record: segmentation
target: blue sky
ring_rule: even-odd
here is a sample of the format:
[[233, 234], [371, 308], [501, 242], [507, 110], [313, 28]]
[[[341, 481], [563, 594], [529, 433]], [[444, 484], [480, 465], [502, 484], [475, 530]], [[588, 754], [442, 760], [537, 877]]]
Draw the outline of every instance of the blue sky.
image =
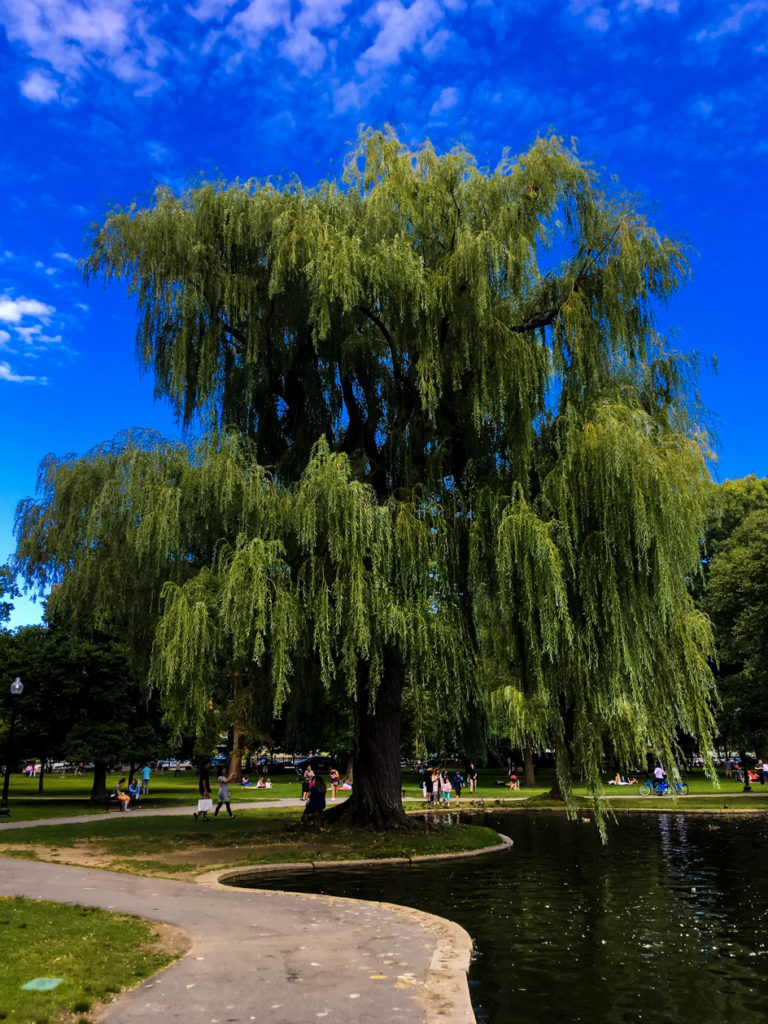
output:
[[[34, 492], [37, 465], [46, 453], [81, 452], [128, 426], [150, 426], [174, 435], [174, 421], [134, 362], [135, 311], [120, 289], [82, 284], [75, 261], [84, 253], [87, 228], [111, 202], [127, 202], [160, 181], [179, 188], [191, 173], [245, 178], [296, 173], [307, 183], [338, 173], [359, 126], [392, 123], [409, 143], [430, 137], [439, 149], [461, 141], [484, 163], [495, 165], [505, 147], [518, 152], [548, 128], [578, 139], [582, 153], [654, 202], [657, 222], [668, 233], [687, 236], [696, 250], [693, 281], [660, 316], [663, 327], [679, 329], [677, 344], [719, 358], [719, 374], [701, 377], [702, 398], [720, 420], [719, 478], [768, 473], [768, 431], [765, 414], [767, 332], [761, 306], [768, 274], [765, 186], [768, 179], [768, 0], [291, 0], [0, 0], [0, 397], [4, 422], [0, 442], [0, 562], [13, 550], [12, 521], [17, 500]], [[13, 624], [38, 620], [41, 606], [19, 600]]]

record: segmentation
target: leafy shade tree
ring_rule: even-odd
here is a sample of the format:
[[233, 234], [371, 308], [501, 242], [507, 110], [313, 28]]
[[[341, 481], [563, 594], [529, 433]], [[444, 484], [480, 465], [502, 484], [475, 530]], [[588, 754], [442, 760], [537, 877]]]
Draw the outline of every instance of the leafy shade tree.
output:
[[[91, 800], [103, 800], [106, 794], [106, 773], [109, 765], [123, 760], [137, 762], [157, 754], [163, 743], [157, 707], [147, 703], [129, 672], [124, 646], [104, 635], [73, 636], [63, 623], [54, 621], [51, 625], [25, 627], [12, 636], [10, 657], [13, 670], [25, 680], [24, 713], [19, 718], [19, 746], [27, 756], [38, 756], [43, 764], [48, 758], [59, 757], [74, 761], [95, 762]], [[39, 791], [43, 793], [43, 777], [41, 772]]]
[[709, 579], [703, 603], [713, 619], [717, 641], [719, 690], [721, 698], [718, 720], [721, 736], [745, 755], [748, 750], [768, 751], [768, 638], [765, 631], [768, 618], [768, 505], [765, 488], [767, 481], [748, 480], [728, 482], [726, 500], [737, 494], [744, 498], [744, 483], [752, 495], [746, 500], [755, 507], [744, 514], [731, 533], [719, 542], [709, 566]]
[[[93, 233], [86, 277], [125, 280], [139, 307], [138, 359], [187, 425], [204, 417], [253, 439], [259, 459], [288, 490], [300, 484], [308, 501], [314, 446], [322, 435], [329, 449], [324, 463], [351, 475], [342, 489], [355, 509], [355, 486], [367, 486], [390, 535], [409, 524], [429, 523], [438, 541], [414, 550], [441, 616], [451, 621], [462, 660], [490, 688], [512, 684], [547, 713], [544, 722], [557, 747], [560, 787], [566, 796], [573, 771], [597, 787], [599, 767], [608, 748], [624, 754], [651, 739], [667, 753], [681, 724], [706, 742], [709, 726], [708, 632], [678, 581], [695, 570], [706, 471], [685, 362], [667, 350], [655, 327], [655, 306], [666, 301], [689, 272], [684, 248], [652, 227], [638, 201], [610, 185], [557, 138], [538, 139], [528, 152], [483, 171], [463, 148], [440, 156], [428, 145], [409, 151], [393, 133], [368, 131], [349, 158], [344, 180], [306, 189], [297, 180], [281, 190], [270, 183], [204, 183], [177, 195], [161, 187], [148, 206], [113, 210]], [[373, 634], [347, 612], [347, 588], [374, 582], [377, 555], [362, 552], [364, 533], [345, 534], [356, 570], [349, 576], [329, 540], [337, 527], [321, 517], [328, 496], [315, 490], [311, 530], [299, 530], [296, 551], [286, 551], [285, 564], [305, 581], [302, 591], [313, 623], [326, 621], [310, 654], [328, 672], [332, 624], [351, 630], [341, 656], [347, 680], [355, 676], [359, 728], [356, 780], [382, 768], [374, 747], [395, 753], [410, 650], [424, 647], [429, 618], [400, 616]], [[249, 547], [238, 548], [218, 518], [210, 522], [232, 566], [247, 566]], [[400, 800], [395, 764], [382, 771], [380, 797], [388, 809]], [[177, 606], [205, 623], [205, 577], [198, 578], [195, 600]], [[195, 677], [174, 676], [191, 707], [200, 699]], [[466, 710], [460, 693], [447, 705], [458, 715]], [[463, 671], [442, 677], [443, 687], [468, 676]], [[167, 590], [164, 620], [178, 596]]]

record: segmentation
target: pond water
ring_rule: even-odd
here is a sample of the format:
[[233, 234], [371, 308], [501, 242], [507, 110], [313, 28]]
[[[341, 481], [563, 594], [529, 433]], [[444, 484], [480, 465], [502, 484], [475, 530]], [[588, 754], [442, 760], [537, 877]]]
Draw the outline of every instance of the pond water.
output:
[[476, 942], [469, 980], [475, 1015], [480, 1024], [538, 1024], [542, 1021], [600, 1024], [647, 1021], [657, 1024], [762, 1024], [768, 1013], [768, 815], [733, 816], [624, 814], [610, 829], [608, 846], [602, 846], [593, 823], [567, 822], [560, 815], [517, 812], [482, 820], [515, 840], [511, 853], [411, 867], [385, 867], [259, 877], [256, 887], [323, 893], [404, 904], [444, 916], [462, 925]]

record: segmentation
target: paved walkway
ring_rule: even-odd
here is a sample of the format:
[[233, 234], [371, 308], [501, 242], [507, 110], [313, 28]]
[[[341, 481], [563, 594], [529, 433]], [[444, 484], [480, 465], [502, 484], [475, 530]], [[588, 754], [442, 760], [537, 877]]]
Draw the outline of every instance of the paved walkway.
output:
[[[27, 896], [130, 913], [179, 926], [191, 938], [191, 951], [172, 966], [118, 999], [102, 1019], [106, 1024], [146, 1024], [151, 1021], [208, 1024], [255, 1022], [262, 1024], [308, 1024], [313, 1021], [352, 1024], [475, 1024], [466, 979], [472, 940], [457, 924], [407, 908], [355, 900], [195, 884], [0, 857], [0, 894]], [[44, 819], [36, 822], [3, 822], [0, 833], [12, 829], [61, 823], [63, 819]], [[190, 814], [188, 808], [141, 810], [142, 815]], [[67, 818], [71, 821], [94, 821], [90, 815]]]

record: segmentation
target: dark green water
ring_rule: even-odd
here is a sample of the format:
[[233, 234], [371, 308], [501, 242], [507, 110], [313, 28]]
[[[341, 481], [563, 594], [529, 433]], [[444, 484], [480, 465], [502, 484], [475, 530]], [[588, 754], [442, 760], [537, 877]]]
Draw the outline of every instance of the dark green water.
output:
[[762, 1024], [768, 1013], [768, 816], [720, 817], [697, 815], [625, 815], [611, 829], [608, 847], [601, 846], [593, 824], [569, 823], [556, 815], [515, 813], [482, 820], [514, 839], [512, 853], [410, 868], [399, 867], [287, 875], [258, 880], [258, 886], [380, 900], [416, 907], [457, 921], [474, 937], [476, 952], [470, 972], [470, 988], [477, 1020], [483, 1024], [538, 1024], [543, 1021], [606, 1024], [642, 1021], [663, 1024]]

